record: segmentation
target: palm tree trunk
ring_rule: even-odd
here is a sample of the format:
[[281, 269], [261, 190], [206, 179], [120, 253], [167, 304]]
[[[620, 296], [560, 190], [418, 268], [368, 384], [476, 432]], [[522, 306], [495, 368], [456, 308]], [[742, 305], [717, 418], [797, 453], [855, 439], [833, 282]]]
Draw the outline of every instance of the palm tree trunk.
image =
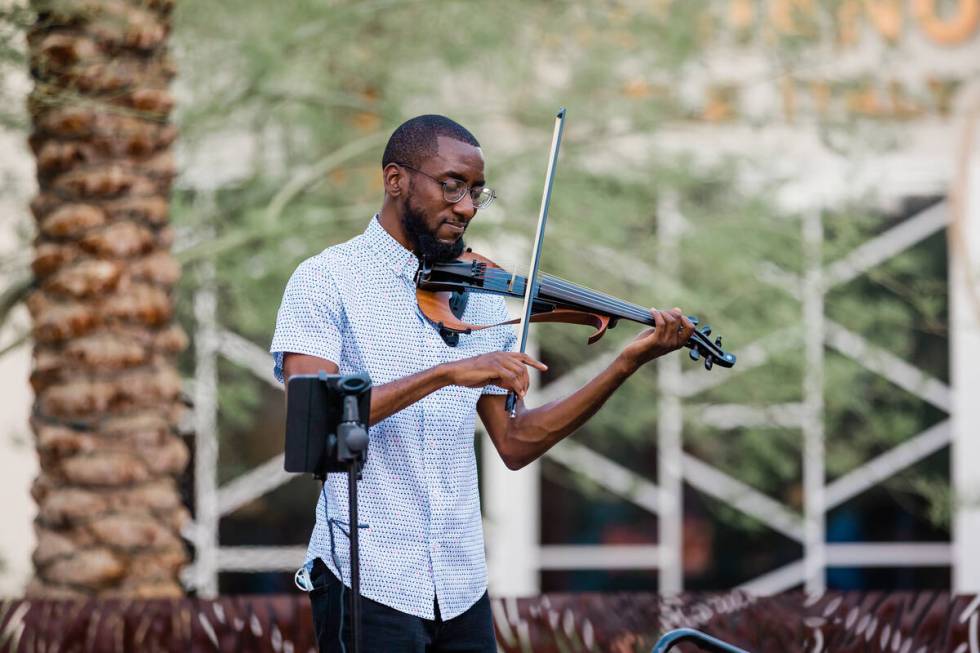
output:
[[167, 88], [175, 70], [166, 50], [173, 0], [32, 0], [38, 18], [27, 36], [34, 87], [28, 102], [33, 128], [30, 143], [36, 157], [39, 192], [31, 207], [38, 224], [34, 263], [35, 289], [27, 302], [33, 319], [34, 365], [31, 379], [36, 395], [32, 424], [42, 467], [32, 492], [38, 504], [35, 578], [27, 589], [32, 596], [169, 596], [182, 594], [177, 574], [188, 557], [179, 533], [188, 516], [174, 479], [185, 469], [189, 454], [175, 427], [180, 415], [180, 380], [172, 360], [187, 344], [186, 334], [172, 322], [174, 286], [181, 270], [169, 251], [173, 237], [168, 221], [168, 196], [174, 174], [171, 146], [176, 130], [167, 120], [173, 103]]

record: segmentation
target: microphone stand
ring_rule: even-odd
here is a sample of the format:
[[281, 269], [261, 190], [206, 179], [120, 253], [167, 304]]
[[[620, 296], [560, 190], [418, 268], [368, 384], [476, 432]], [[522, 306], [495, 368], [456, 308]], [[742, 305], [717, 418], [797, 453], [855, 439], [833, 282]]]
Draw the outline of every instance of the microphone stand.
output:
[[346, 467], [348, 481], [349, 507], [349, 525], [351, 580], [351, 613], [352, 653], [360, 653], [361, 633], [359, 541], [357, 486], [368, 445], [368, 434], [360, 415], [358, 399], [355, 395], [346, 395], [343, 401], [343, 417], [337, 428], [338, 458]]

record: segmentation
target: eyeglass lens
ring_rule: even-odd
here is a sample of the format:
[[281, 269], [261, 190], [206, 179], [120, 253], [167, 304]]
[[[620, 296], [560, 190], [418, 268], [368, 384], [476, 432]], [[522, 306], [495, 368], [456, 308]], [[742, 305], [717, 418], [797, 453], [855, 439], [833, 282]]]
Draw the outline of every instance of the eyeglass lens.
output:
[[457, 180], [450, 179], [443, 182], [444, 196], [448, 202], [455, 203], [461, 200], [463, 196], [468, 190], [472, 201], [476, 208], [485, 208], [493, 200], [494, 194], [492, 190], [488, 188], [476, 188], [468, 189], [466, 185]]

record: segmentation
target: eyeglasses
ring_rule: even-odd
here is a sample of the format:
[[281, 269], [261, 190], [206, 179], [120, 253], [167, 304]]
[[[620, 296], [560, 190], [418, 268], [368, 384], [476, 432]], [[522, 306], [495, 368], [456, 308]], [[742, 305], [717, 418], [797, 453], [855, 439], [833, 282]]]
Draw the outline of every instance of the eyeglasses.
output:
[[496, 197], [495, 191], [489, 187], [472, 188], [460, 180], [451, 177], [445, 180], [440, 180], [412, 166], [396, 162], [396, 165], [415, 171], [442, 185], [443, 194], [446, 201], [452, 204], [458, 203], [468, 192], [475, 209], [483, 209], [488, 207]]

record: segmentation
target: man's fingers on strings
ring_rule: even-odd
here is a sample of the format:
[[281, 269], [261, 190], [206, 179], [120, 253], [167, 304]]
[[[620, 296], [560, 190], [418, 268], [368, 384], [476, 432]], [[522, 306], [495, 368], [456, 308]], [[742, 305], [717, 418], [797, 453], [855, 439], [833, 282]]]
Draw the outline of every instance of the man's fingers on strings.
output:
[[660, 341], [665, 344], [672, 344], [676, 341], [678, 328], [678, 323], [677, 316], [670, 311], [663, 311], [661, 314], [664, 320], [664, 327], [661, 333]]
[[672, 340], [675, 344], [679, 344], [683, 342], [683, 335], [687, 325], [687, 321], [680, 308], [674, 307], [668, 312], [671, 322], [670, 334], [672, 335]]
[[670, 312], [674, 317], [677, 323], [680, 325], [679, 328], [685, 328], [689, 323], [687, 318], [683, 313], [682, 309], [674, 307]]
[[655, 309], [651, 309], [651, 313], [654, 321], [654, 327], [655, 331], [663, 332], [665, 326], [665, 322], [663, 314], [659, 311]]
[[686, 316], [682, 316], [683, 323], [682, 330], [682, 342], [686, 342], [690, 338], [694, 331], [695, 326]]

